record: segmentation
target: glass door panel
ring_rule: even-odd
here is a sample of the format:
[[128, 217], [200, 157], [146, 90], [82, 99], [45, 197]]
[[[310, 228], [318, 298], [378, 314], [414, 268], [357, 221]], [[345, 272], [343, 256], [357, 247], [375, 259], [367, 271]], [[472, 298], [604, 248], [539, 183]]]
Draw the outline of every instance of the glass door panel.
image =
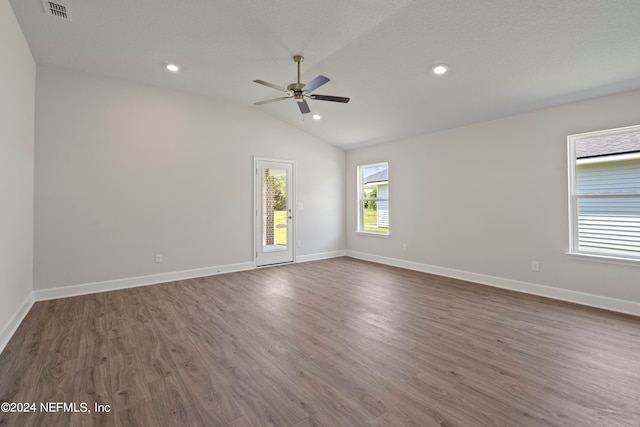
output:
[[293, 200], [293, 163], [276, 161], [256, 160], [256, 192], [255, 196], [256, 212], [256, 222], [255, 226], [256, 238], [256, 265], [259, 266], [290, 262], [294, 261], [293, 234], [293, 216], [292, 212]]

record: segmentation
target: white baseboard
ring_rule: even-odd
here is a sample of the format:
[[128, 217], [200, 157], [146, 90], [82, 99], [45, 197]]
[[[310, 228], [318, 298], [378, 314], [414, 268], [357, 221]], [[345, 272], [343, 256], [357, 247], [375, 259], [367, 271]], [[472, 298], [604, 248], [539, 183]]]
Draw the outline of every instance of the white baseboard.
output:
[[[0, 333], [0, 351], [1, 353], [36, 300], [39, 301], [83, 295], [108, 291], [156, 284], [174, 281], [254, 269], [254, 263], [250, 261], [240, 263], [180, 271], [96, 282], [45, 289], [31, 291], [26, 299], [14, 315], [9, 320]], [[295, 262], [305, 262], [345, 256], [346, 250], [334, 251], [298, 256]]]
[[[585, 305], [633, 315], [640, 316], [640, 303], [525, 282], [420, 263], [348, 250], [335, 251], [297, 256], [296, 262], [306, 262], [346, 256], [387, 265], [464, 280], [481, 284]], [[241, 263], [128, 278], [38, 290], [31, 292], [0, 334], [0, 353], [24, 318], [35, 301], [40, 301], [142, 286], [220, 274], [255, 269], [254, 263], [250, 261]]]
[[[35, 301], [40, 301], [88, 294], [135, 287], [207, 276], [253, 269], [256, 267], [252, 261], [234, 264], [165, 273], [112, 280], [52, 288], [39, 290], [34, 290], [34, 295]], [[304, 255], [296, 257], [296, 262], [306, 262], [344, 256], [346, 255], [346, 250], [335, 251]]]
[[640, 303], [580, 292], [537, 284], [459, 270], [381, 256], [355, 251], [347, 250], [346, 255], [354, 258], [407, 269], [454, 278], [486, 285], [555, 299], [632, 315], [640, 316]]
[[19, 326], [22, 322], [31, 308], [35, 301], [33, 292], [29, 292], [26, 299], [23, 302], [0, 333], [0, 353], [2, 352]]
[[114, 290], [143, 286], [168, 282], [246, 270], [254, 269], [253, 261], [220, 266], [165, 273], [97, 282], [39, 290], [34, 290], [34, 296], [36, 301], [40, 301], [59, 298], [83, 295]]
[[346, 256], [346, 250], [340, 250], [336, 251], [326, 252], [306, 255], [301, 255], [296, 257], [296, 262], [300, 263], [305, 262], [314, 261], [333, 258], [339, 257]]

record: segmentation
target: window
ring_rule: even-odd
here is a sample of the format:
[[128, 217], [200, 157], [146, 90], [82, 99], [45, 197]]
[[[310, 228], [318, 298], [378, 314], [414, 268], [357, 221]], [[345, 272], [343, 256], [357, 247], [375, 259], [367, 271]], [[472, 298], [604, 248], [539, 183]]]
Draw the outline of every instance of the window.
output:
[[389, 189], [388, 166], [387, 162], [358, 166], [358, 232], [369, 233], [383, 235], [389, 235]]
[[622, 128], [568, 136], [569, 168], [570, 220], [570, 253], [622, 260], [631, 260], [640, 261], [640, 126]]

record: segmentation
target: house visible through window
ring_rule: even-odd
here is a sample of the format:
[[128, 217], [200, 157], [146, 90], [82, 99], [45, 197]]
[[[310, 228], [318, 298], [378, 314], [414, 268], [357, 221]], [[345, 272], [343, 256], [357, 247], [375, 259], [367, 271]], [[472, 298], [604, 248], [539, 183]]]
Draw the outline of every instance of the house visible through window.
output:
[[358, 231], [361, 232], [389, 235], [389, 189], [388, 162], [374, 164], [364, 165], [358, 167]]
[[640, 126], [623, 128], [568, 136], [569, 149], [570, 211], [571, 230], [570, 253], [621, 259], [640, 260]]

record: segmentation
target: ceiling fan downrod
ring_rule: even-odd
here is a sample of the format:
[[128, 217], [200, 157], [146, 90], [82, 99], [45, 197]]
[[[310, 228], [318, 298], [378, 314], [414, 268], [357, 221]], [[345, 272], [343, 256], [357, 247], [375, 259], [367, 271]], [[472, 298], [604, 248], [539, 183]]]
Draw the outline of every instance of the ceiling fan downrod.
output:
[[293, 58], [297, 65], [297, 83], [290, 84], [287, 88], [288, 90], [293, 91], [293, 95], [294, 99], [301, 103], [304, 99], [304, 95], [302, 91], [304, 84], [301, 83], [301, 79], [300, 64], [304, 59], [304, 57], [300, 55], [295, 55]]
[[300, 84], [301, 75], [300, 72], [300, 64], [304, 59], [304, 57], [300, 55], [295, 55], [293, 58], [294, 60], [297, 64], [297, 72], [298, 74], [297, 83]]

